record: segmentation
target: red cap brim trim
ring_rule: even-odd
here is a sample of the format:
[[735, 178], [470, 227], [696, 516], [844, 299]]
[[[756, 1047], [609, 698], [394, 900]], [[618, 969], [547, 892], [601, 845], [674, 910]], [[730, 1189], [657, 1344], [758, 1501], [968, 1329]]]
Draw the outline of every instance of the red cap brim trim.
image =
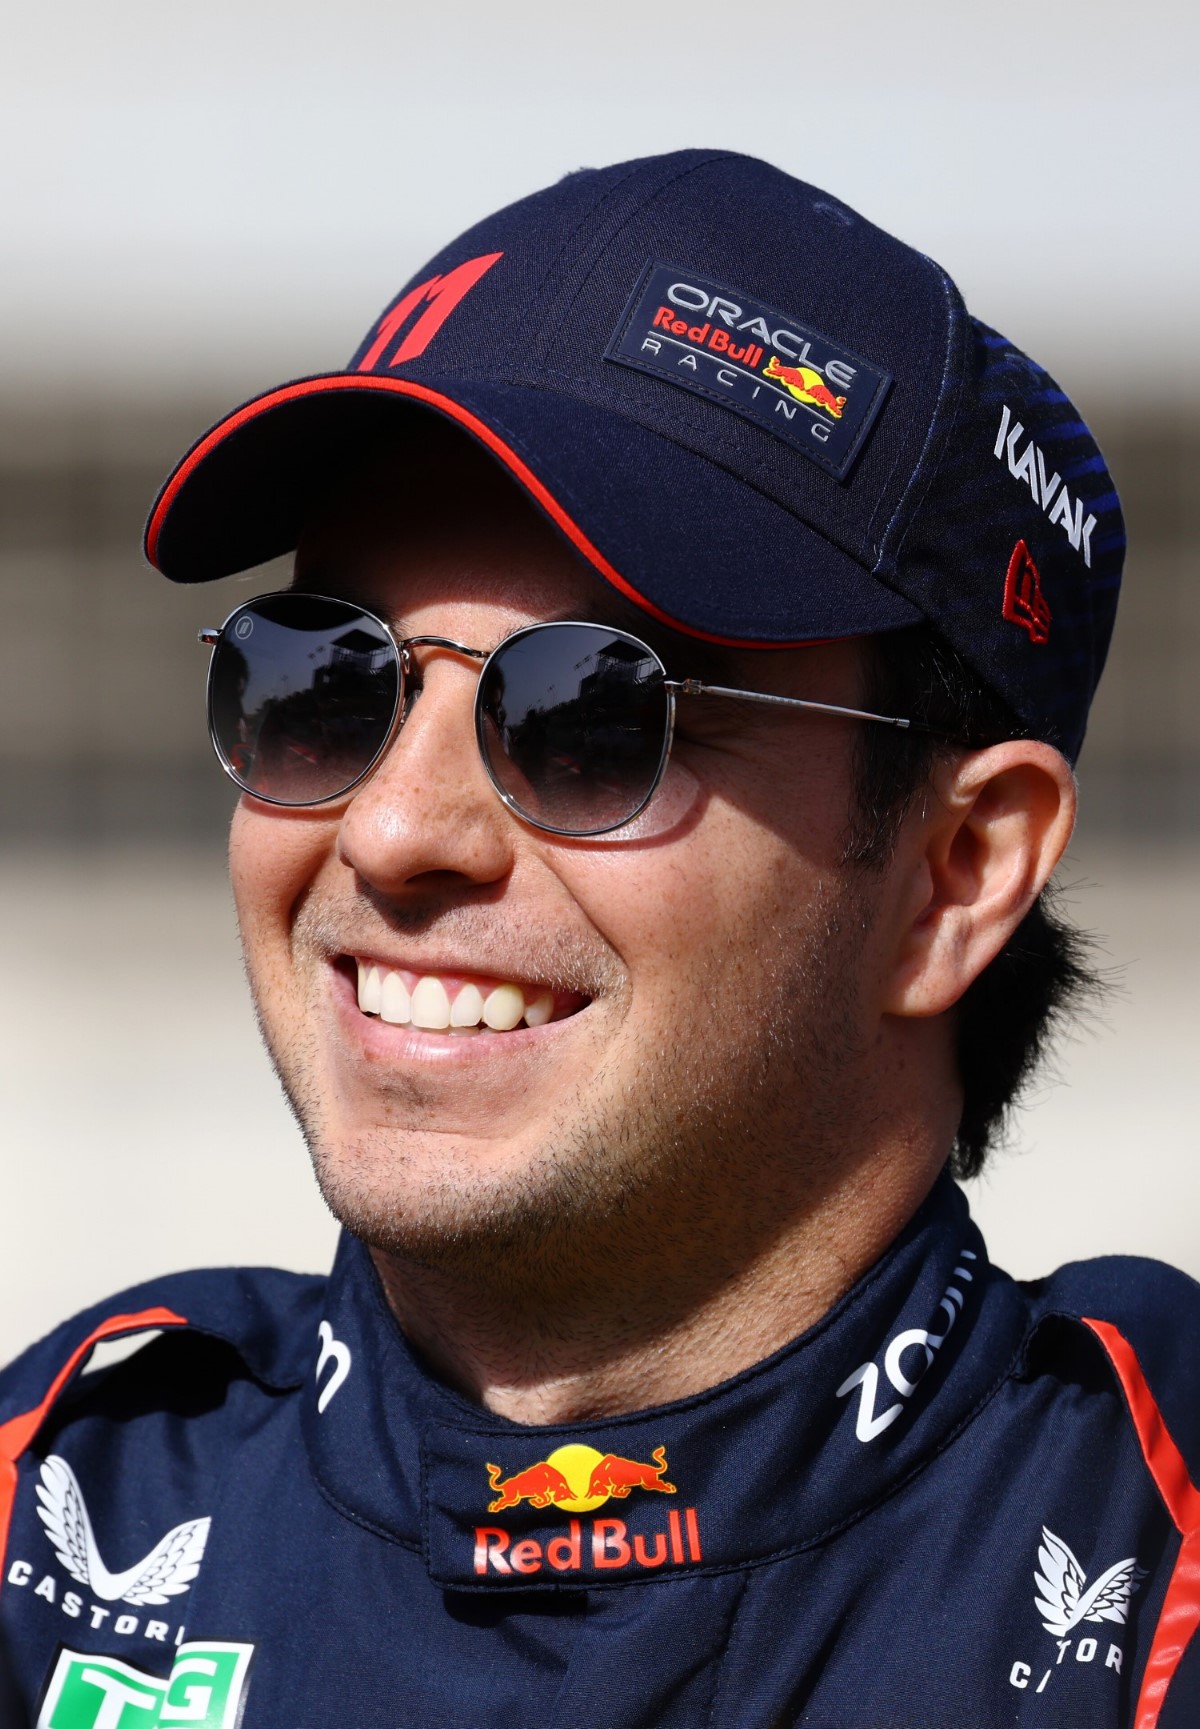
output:
[[793, 642], [769, 642], [720, 636], [689, 626], [656, 606], [632, 586], [605, 557], [526, 463], [490, 426], [450, 397], [410, 381], [369, 376], [340, 374], [302, 381], [276, 389], [239, 409], [207, 434], [179, 465], [160, 496], [146, 530], [145, 549], [148, 562], [161, 571], [157, 555], [160, 538], [168, 516], [183, 486], [202, 462], [236, 430], [274, 408], [297, 399], [342, 390], [387, 392], [425, 403], [460, 424], [495, 455], [601, 576], [636, 606], [676, 632], [724, 646], [759, 650], [811, 647], [829, 639], [804, 639]]

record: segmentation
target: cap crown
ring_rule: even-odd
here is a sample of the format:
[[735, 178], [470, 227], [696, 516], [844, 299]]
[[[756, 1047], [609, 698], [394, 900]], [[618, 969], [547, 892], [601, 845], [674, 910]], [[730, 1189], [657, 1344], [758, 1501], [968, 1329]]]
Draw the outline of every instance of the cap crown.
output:
[[[1041, 368], [967, 313], [955, 285], [936, 264], [819, 190], [751, 158], [721, 152], [685, 151], [576, 174], [487, 218], [438, 254], [399, 294], [350, 361], [352, 369], [469, 386], [499, 380], [564, 397], [620, 417], [707, 461], [774, 502], [919, 610], [1033, 729], [1075, 756], [1111, 634], [1124, 546], [1119, 502], [1096, 443], [1064, 394]], [[680, 613], [682, 622], [761, 642], [801, 640], [808, 630], [805, 589], [822, 579], [806, 559], [764, 583], [760, 571], [729, 568], [722, 617]], [[752, 414], [715, 377], [729, 350], [712, 352], [725, 333], [750, 356], [725, 371], [756, 374], [760, 411]], [[798, 354], [817, 401], [784, 396]], [[444, 315], [436, 295], [444, 282], [457, 295], [465, 264], [479, 271]], [[667, 306], [686, 325], [671, 345], [673, 327], [652, 317]], [[669, 449], [663, 458], [664, 513], [672, 485]], [[387, 341], [380, 332], [397, 309], [406, 311]], [[648, 336], [660, 346], [639, 364], [638, 347]], [[850, 418], [852, 435], [826, 455]], [[413, 290], [434, 283], [412, 306]]]

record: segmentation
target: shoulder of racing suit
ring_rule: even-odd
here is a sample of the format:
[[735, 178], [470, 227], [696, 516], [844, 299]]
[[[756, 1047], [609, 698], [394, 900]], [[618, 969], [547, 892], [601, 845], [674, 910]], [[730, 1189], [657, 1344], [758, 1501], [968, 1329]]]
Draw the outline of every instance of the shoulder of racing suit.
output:
[[1032, 1306], [1029, 1345], [1033, 1346], [1042, 1327], [1059, 1319], [1083, 1325], [1099, 1339], [1130, 1402], [1136, 1383], [1121, 1373], [1132, 1365], [1118, 1353], [1114, 1333], [1125, 1340], [1138, 1366], [1138, 1375], [1159, 1409], [1165, 1427], [1196, 1477], [1200, 1472], [1200, 1284], [1184, 1272], [1156, 1260], [1138, 1257], [1110, 1256], [1066, 1264], [1049, 1277], [1023, 1285]]
[[1178, 1553], [1162, 1606], [1139, 1694], [1136, 1729], [1186, 1729], [1200, 1711], [1200, 1495], [1200, 1309], [1200, 1284], [1176, 1268], [1146, 1258], [1114, 1256], [1066, 1264], [1053, 1275], [1026, 1287], [1031, 1300], [1031, 1325], [1022, 1355], [1025, 1373], [1037, 1369], [1040, 1342], [1050, 1343], [1048, 1368], [1054, 1369], [1053, 1335], [1065, 1325], [1096, 1338], [1120, 1389], [1146, 1467], [1179, 1539]]
[[[0, 1371], [0, 1459], [10, 1456], [18, 1439], [27, 1446], [52, 1411], [60, 1418], [74, 1391], [83, 1382], [129, 1356], [131, 1342], [149, 1341], [156, 1335], [214, 1341], [236, 1352], [237, 1368], [228, 1351], [208, 1353], [213, 1374], [245, 1373], [264, 1388], [279, 1393], [299, 1386], [312, 1367], [316, 1321], [326, 1283], [325, 1277], [300, 1275], [271, 1268], [201, 1269], [150, 1280], [112, 1296], [64, 1321]], [[161, 1377], [167, 1354], [161, 1348], [140, 1360], [154, 1365], [153, 1381], [165, 1398], [169, 1382]], [[26, 1435], [25, 1428], [34, 1411], [38, 1413], [37, 1426]], [[122, 1379], [137, 1371], [132, 1363]]]

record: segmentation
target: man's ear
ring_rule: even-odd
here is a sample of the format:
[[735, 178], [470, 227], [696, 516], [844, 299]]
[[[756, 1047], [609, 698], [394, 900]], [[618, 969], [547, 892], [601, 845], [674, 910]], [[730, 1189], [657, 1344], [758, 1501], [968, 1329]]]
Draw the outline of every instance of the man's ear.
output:
[[922, 809], [915, 806], [904, 823], [894, 862], [900, 876], [895, 962], [883, 1006], [886, 1013], [910, 1017], [936, 1016], [952, 1006], [1001, 949], [1049, 879], [1070, 840], [1077, 808], [1073, 773], [1062, 755], [1040, 740], [1014, 740], [938, 764]]

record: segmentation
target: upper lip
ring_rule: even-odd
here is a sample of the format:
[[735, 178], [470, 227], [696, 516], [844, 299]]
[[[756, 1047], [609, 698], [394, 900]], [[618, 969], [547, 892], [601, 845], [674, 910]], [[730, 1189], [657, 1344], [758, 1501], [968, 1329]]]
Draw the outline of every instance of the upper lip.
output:
[[419, 976], [456, 977], [496, 979], [540, 990], [553, 990], [555, 985], [543, 978], [539, 978], [520, 966], [509, 969], [492, 956], [482, 965], [461, 958], [445, 958], [415, 957], [411, 954], [388, 957], [369, 947], [343, 949], [335, 958], [348, 958], [367, 967], [376, 967], [382, 970], [413, 973]]

